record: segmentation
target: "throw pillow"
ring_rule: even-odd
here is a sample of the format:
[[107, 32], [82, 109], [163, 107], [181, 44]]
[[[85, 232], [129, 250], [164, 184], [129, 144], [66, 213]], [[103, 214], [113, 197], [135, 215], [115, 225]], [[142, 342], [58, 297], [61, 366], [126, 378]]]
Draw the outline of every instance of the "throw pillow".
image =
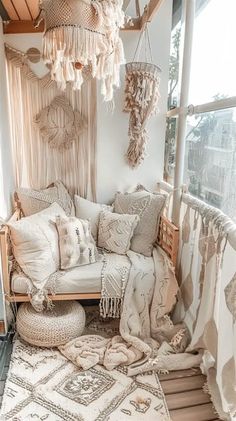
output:
[[67, 190], [61, 181], [55, 181], [52, 186], [42, 190], [36, 190], [28, 188], [19, 188], [16, 192], [24, 216], [29, 216], [39, 212], [44, 209], [45, 209], [55, 202], [59, 204], [64, 210], [67, 216], [74, 216], [75, 212], [73, 202]]
[[131, 250], [149, 257], [152, 256], [153, 246], [157, 238], [159, 223], [159, 219], [166, 200], [166, 196], [162, 194], [154, 194], [144, 190], [131, 193], [117, 193], [115, 197], [114, 210], [116, 213], [138, 215], [140, 219], [135, 230], [131, 243]]
[[42, 287], [44, 283], [48, 280], [49, 276], [59, 269], [59, 257], [58, 236], [55, 223], [56, 219], [56, 215], [66, 216], [64, 211], [56, 202], [48, 208], [36, 214], [21, 219], [15, 222], [9, 222], [10, 234], [14, 257], [24, 273], [32, 280], [35, 286]]
[[136, 215], [123, 215], [105, 211], [100, 212], [100, 214], [98, 240], [98, 246], [112, 252], [119, 254], [126, 254], [130, 248], [130, 244], [133, 233], [139, 221], [139, 217]]
[[60, 259], [60, 265], [61, 269], [67, 269], [96, 262], [98, 254], [94, 240], [91, 234], [89, 221], [76, 218], [77, 217], [64, 217], [58, 216], [56, 219], [56, 223], [59, 237]]
[[91, 224], [91, 231], [94, 239], [97, 243], [98, 236], [98, 232], [99, 216], [101, 211], [103, 210], [112, 211], [113, 207], [108, 205], [100, 204], [92, 202], [77, 195], [74, 196], [75, 207], [76, 217], [89, 220]]

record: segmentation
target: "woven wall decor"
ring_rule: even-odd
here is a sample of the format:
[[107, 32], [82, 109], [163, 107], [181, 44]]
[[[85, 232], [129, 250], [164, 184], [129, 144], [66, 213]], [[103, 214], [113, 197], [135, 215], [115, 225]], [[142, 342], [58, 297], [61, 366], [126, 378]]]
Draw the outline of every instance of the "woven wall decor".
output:
[[53, 148], [58, 148], [59, 150], [72, 148], [73, 142], [77, 141], [79, 136], [86, 127], [86, 123], [84, 119], [78, 111], [73, 109], [68, 100], [65, 96], [58, 96], [53, 99], [50, 105], [46, 107], [37, 114], [35, 118], [35, 123], [37, 123], [42, 137], [45, 142], [48, 142], [49, 146]]
[[[138, 167], [142, 162], [145, 156], [146, 145], [148, 138], [146, 127], [147, 122], [150, 116], [157, 113], [157, 105], [159, 98], [159, 92], [160, 74], [161, 70], [160, 67], [153, 63], [153, 59], [148, 27], [149, 3], [145, 8], [146, 17], [144, 25], [139, 37], [137, 45], [132, 62], [126, 64], [126, 78], [124, 111], [130, 113], [128, 134], [129, 136], [129, 146], [126, 155], [129, 166], [132, 168]], [[138, 60], [143, 46], [144, 48], [144, 60]]]
[[[65, 147], [62, 140], [58, 143], [62, 143], [61, 148], [51, 147], [48, 141], [43, 141], [38, 124], [34, 123], [36, 117], [45, 107], [49, 107], [56, 98], [62, 95], [62, 91], [58, 90], [56, 82], [51, 79], [50, 72], [41, 78], [34, 73], [29, 64], [28, 55], [7, 45], [5, 47], [7, 62], [11, 130], [11, 142], [14, 167], [15, 184], [16, 188], [23, 187], [29, 187], [33, 189], [40, 189], [60, 179], [72, 195], [77, 194], [82, 197], [90, 199], [96, 202], [97, 160], [97, 97], [96, 79], [89, 77], [83, 85], [80, 91], [71, 89], [69, 83], [63, 94], [68, 100], [73, 109], [81, 114], [78, 121], [83, 117], [86, 128], [80, 132], [80, 124], [76, 124], [76, 129], [79, 134], [79, 139], [70, 143], [71, 147]], [[69, 127], [72, 120], [66, 106], [66, 112], [59, 106], [55, 112], [51, 121], [58, 123], [59, 112], [61, 109], [62, 121], [69, 121]], [[58, 130], [52, 127], [52, 134]], [[57, 100], [61, 106], [61, 101]]]
[[160, 79], [159, 75], [160, 71], [159, 67], [153, 64], [142, 62], [132, 62], [126, 64], [126, 77], [125, 102], [124, 111], [130, 113], [129, 125], [129, 129], [128, 133], [130, 142], [127, 152], [127, 156], [128, 164], [133, 168], [138, 167], [144, 159], [146, 144], [148, 137], [146, 127], [147, 122], [151, 115], [155, 114], [157, 111], [157, 105], [159, 97], [159, 87]]
[[43, 58], [45, 62], [51, 64], [51, 78], [57, 82], [59, 87], [64, 90], [66, 86], [66, 82], [72, 82], [74, 89], [80, 89], [83, 82], [83, 67], [89, 65], [91, 68], [92, 76], [102, 81], [101, 91], [106, 101], [112, 100], [113, 94], [113, 87], [119, 86], [119, 76], [120, 64], [124, 63], [124, 58], [123, 45], [119, 33], [119, 28], [124, 25], [124, 13], [122, 9], [123, 0], [40, 0], [40, 7], [41, 12], [36, 22], [36, 27], [44, 18], [46, 30], [43, 41]]

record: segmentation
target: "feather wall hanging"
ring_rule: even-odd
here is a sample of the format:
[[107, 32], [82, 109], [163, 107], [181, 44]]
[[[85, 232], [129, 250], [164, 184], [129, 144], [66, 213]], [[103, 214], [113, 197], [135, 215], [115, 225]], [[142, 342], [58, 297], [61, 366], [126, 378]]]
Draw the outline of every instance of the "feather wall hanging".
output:
[[[124, 112], [130, 113], [128, 134], [129, 136], [129, 146], [126, 155], [129, 166], [135, 168], [141, 164], [145, 156], [145, 151], [148, 138], [146, 127], [148, 121], [151, 116], [157, 113], [157, 106], [159, 98], [159, 93], [160, 75], [161, 69], [153, 63], [147, 24], [141, 34], [138, 42], [133, 61], [126, 64], [126, 75], [125, 98]], [[145, 35], [145, 62], [134, 61], [138, 51], [141, 46], [142, 40], [144, 33]], [[147, 42], [149, 50], [151, 62], [147, 62]]]

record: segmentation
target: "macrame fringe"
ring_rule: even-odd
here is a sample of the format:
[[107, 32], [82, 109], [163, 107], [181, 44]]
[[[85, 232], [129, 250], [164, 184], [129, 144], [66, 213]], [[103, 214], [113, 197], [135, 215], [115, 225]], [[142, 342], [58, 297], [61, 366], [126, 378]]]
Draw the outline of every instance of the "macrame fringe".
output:
[[128, 149], [126, 155], [127, 161], [131, 168], [137, 168], [142, 162], [146, 155], [146, 148], [148, 137], [145, 127], [150, 116], [157, 113], [157, 105], [159, 98], [159, 84], [160, 80], [156, 66], [146, 63], [135, 62], [126, 64], [126, 82], [124, 111], [130, 113], [129, 128], [128, 134], [130, 140]]
[[[43, 51], [43, 58], [45, 62], [51, 64], [51, 78], [57, 82], [58, 86], [61, 90], [65, 90], [67, 82], [71, 82], [74, 90], [80, 89], [84, 80], [83, 71], [83, 67], [90, 66], [92, 76], [102, 81], [101, 92], [106, 102], [112, 100], [114, 87], [119, 87], [120, 81], [120, 65], [125, 62], [124, 55], [123, 44], [119, 36], [119, 28], [124, 25], [124, 13], [122, 9], [122, 0], [104, 0], [98, 1], [94, 0], [91, 4], [87, 12], [91, 18], [91, 22], [84, 16], [78, 15], [78, 24], [71, 23], [65, 23], [61, 24], [59, 20], [57, 25], [49, 26], [44, 34]], [[48, 8], [45, 3], [46, 27], [48, 17], [52, 11], [49, 3]], [[77, 6], [78, 10], [79, 10], [79, 2]], [[54, 16], [54, 21], [58, 18]]]
[[109, 298], [105, 297], [107, 298], [102, 298], [101, 297], [99, 306], [100, 308], [100, 315], [104, 318], [108, 317], [111, 318], [119, 318], [121, 314], [121, 310], [123, 299], [121, 298], [117, 298], [111, 297], [113, 298]]

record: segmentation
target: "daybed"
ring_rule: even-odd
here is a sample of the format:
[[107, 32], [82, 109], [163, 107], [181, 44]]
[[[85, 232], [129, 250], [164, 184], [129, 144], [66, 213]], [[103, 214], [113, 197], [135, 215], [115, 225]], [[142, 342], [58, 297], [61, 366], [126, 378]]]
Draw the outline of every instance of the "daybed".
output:
[[[101, 299], [101, 260], [91, 265], [81, 266], [68, 271], [60, 281], [60, 277], [57, 282], [57, 291], [56, 295], [50, 295], [51, 300], [68, 300]], [[5, 225], [0, 231], [0, 238], [1, 258], [3, 278], [3, 288], [5, 299], [11, 302], [26, 302], [30, 299], [27, 293], [28, 287], [27, 278], [22, 274], [18, 274], [11, 270], [11, 249], [9, 239], [9, 228]], [[165, 217], [161, 216], [159, 228], [158, 243], [170, 258], [174, 266], [176, 266], [177, 252], [178, 248], [179, 232], [178, 228], [174, 225]], [[15, 221], [22, 218], [22, 213], [19, 202], [16, 202], [16, 209], [10, 221]]]

